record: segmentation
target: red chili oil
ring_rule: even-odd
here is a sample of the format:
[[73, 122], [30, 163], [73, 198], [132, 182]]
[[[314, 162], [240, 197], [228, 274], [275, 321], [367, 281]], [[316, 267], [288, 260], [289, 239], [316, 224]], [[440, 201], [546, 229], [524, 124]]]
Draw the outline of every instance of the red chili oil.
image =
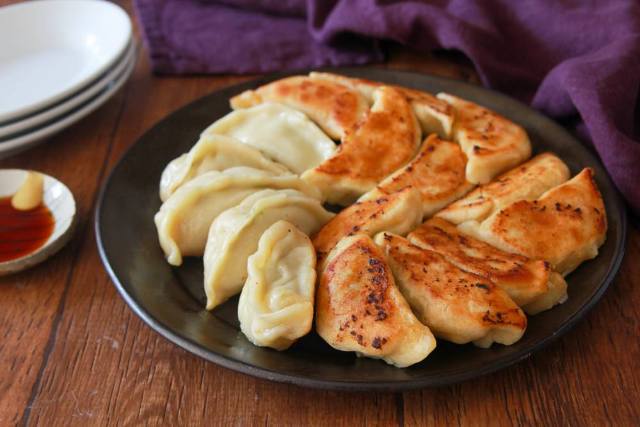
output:
[[8, 261], [20, 258], [34, 252], [45, 244], [53, 232], [55, 223], [55, 220], [51, 212], [44, 203], [31, 210], [21, 211], [14, 208], [11, 204], [11, 197], [2, 197], [0, 200], [0, 262]]

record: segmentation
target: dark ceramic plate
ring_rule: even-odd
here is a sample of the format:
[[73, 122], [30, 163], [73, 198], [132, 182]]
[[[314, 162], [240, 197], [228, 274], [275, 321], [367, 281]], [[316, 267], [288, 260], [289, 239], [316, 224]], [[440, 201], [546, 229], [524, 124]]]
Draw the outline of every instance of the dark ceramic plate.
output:
[[569, 297], [567, 302], [548, 311], [529, 318], [529, 326], [523, 338], [512, 346], [496, 345], [490, 349], [480, 349], [471, 345], [457, 346], [439, 340], [437, 349], [424, 361], [409, 368], [399, 369], [376, 360], [356, 358], [354, 354], [333, 350], [313, 332], [284, 352], [253, 346], [240, 332], [236, 313], [237, 297], [211, 312], [204, 310], [202, 259], [189, 259], [181, 268], [172, 268], [165, 261], [157, 240], [153, 217], [159, 208], [158, 185], [162, 170], [170, 160], [187, 151], [207, 125], [229, 112], [228, 99], [237, 93], [283, 76], [276, 76], [231, 87], [212, 93], [173, 113], [144, 134], [123, 157], [112, 172], [102, 191], [97, 208], [96, 221], [97, 242], [103, 262], [121, 295], [136, 314], [161, 335], [189, 351], [227, 368], [262, 378], [313, 387], [356, 390], [398, 390], [454, 383], [498, 370], [526, 358], [568, 330], [598, 301], [618, 271], [623, 255], [626, 224], [625, 209], [611, 181], [597, 158], [559, 125], [528, 107], [503, 95], [465, 83], [420, 74], [374, 69], [339, 69], [335, 72], [436, 92], [446, 91], [487, 106], [525, 127], [531, 138], [535, 152], [551, 150], [564, 159], [574, 174], [586, 166], [593, 167], [607, 207], [609, 226], [607, 239], [597, 258], [585, 263], [568, 277]]

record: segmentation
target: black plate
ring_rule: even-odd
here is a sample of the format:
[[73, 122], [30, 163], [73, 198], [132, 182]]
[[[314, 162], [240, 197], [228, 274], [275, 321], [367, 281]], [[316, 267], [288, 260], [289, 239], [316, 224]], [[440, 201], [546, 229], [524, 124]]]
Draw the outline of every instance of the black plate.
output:
[[399, 369], [376, 360], [356, 358], [353, 354], [333, 350], [313, 332], [284, 352], [253, 346], [240, 332], [236, 313], [237, 297], [211, 312], [205, 311], [201, 259], [189, 259], [181, 268], [172, 268], [165, 261], [157, 239], [153, 216], [159, 208], [158, 185], [162, 170], [169, 161], [189, 149], [203, 129], [213, 121], [229, 112], [228, 99], [237, 93], [283, 76], [279, 75], [223, 89], [202, 98], [171, 114], [143, 135], [122, 158], [103, 187], [96, 214], [96, 231], [99, 250], [104, 264], [121, 295], [134, 312], [161, 335], [189, 351], [227, 368], [266, 379], [322, 388], [358, 390], [384, 389], [397, 390], [454, 383], [494, 371], [526, 358], [568, 330], [598, 301], [618, 270], [623, 256], [626, 225], [626, 212], [617, 192], [598, 159], [558, 124], [517, 101], [486, 89], [456, 81], [412, 73], [372, 69], [339, 69], [331, 71], [435, 92], [445, 91], [485, 105], [525, 127], [532, 141], [535, 152], [549, 150], [558, 154], [568, 165], [574, 174], [586, 166], [593, 167], [607, 207], [609, 226], [607, 240], [596, 259], [585, 263], [568, 277], [569, 297], [567, 302], [546, 312], [529, 318], [529, 326], [523, 338], [511, 347], [498, 345], [486, 350], [469, 345], [457, 346], [439, 340], [437, 349], [424, 361], [409, 368]]

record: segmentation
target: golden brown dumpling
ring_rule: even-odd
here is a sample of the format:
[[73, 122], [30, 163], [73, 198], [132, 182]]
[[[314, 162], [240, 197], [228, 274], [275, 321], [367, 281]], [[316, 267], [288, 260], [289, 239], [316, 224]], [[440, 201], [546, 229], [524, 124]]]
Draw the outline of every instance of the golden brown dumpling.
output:
[[319, 265], [321, 265], [328, 254], [343, 237], [355, 234], [364, 234], [372, 236], [381, 231], [389, 231], [399, 234], [405, 234], [419, 225], [422, 219], [422, 206], [420, 192], [410, 187], [397, 192], [372, 200], [359, 202], [343, 210], [326, 224], [322, 228], [312, 239], [317, 252]]
[[349, 205], [363, 194], [376, 186], [378, 182], [411, 160], [419, 148], [421, 133], [415, 116], [410, 106], [402, 94], [393, 88], [382, 86], [374, 94], [375, 101], [368, 115], [353, 129], [347, 133], [335, 154], [315, 168], [309, 170], [302, 175], [303, 179], [319, 188], [330, 204]]
[[419, 362], [426, 358], [437, 345], [431, 331], [416, 319], [409, 306], [394, 284], [394, 280], [382, 254], [370, 237], [362, 234], [343, 238], [329, 256], [326, 269], [321, 273], [317, 291], [316, 318], [316, 331], [331, 346], [342, 351], [355, 351], [361, 356], [384, 359], [388, 363], [402, 368]]
[[520, 200], [532, 200], [538, 197], [548, 190], [567, 181], [570, 177], [569, 169], [563, 161], [553, 154], [549, 153], [543, 153], [507, 172], [490, 182], [478, 187], [463, 198], [451, 204], [435, 215], [455, 224], [471, 220], [482, 221], [494, 212], [513, 202]]
[[548, 191], [535, 201], [522, 200], [511, 204], [497, 212], [481, 223], [470, 221], [464, 223], [459, 226], [462, 231], [505, 251], [517, 253], [531, 258], [547, 260], [561, 275], [566, 275], [579, 266], [583, 261], [594, 258], [598, 253], [598, 248], [605, 242], [607, 227], [606, 211], [601, 195], [593, 179], [593, 170], [587, 168], [572, 179]]
[[454, 140], [460, 144], [468, 159], [466, 173], [467, 181], [478, 184], [485, 184], [499, 174], [517, 165], [531, 156], [531, 147], [529, 139], [523, 128], [496, 113], [476, 104], [445, 93], [440, 93], [436, 97], [449, 103], [454, 109], [456, 116], [452, 134]]
[[442, 140], [433, 134], [426, 139], [417, 156], [409, 163], [385, 179], [372, 190], [362, 196], [360, 200], [369, 200], [381, 197], [410, 186], [420, 191], [422, 197], [423, 213], [424, 217], [429, 217], [453, 201], [461, 197], [472, 189], [475, 185], [468, 182], [465, 177], [466, 157], [457, 144]]
[[381, 233], [376, 236], [375, 240], [386, 256], [400, 290], [411, 306], [418, 319], [432, 330], [435, 335], [455, 343], [461, 344], [472, 342], [480, 347], [487, 348], [494, 342], [509, 345], [519, 340], [524, 333], [527, 323], [525, 315], [504, 291], [485, 278], [464, 271], [450, 263], [440, 254], [411, 244], [407, 239], [390, 233]]
[[441, 254], [451, 263], [464, 270], [486, 278], [504, 290], [513, 300], [529, 314], [535, 314], [565, 301], [567, 297], [567, 284], [559, 274], [551, 269], [550, 264], [542, 260], [532, 260], [520, 255], [502, 251], [459, 231], [455, 225], [439, 218], [432, 218], [410, 233], [407, 237], [410, 242], [418, 246]]
[[[454, 120], [454, 114], [453, 109], [448, 103], [437, 98], [431, 94], [426, 92], [393, 85], [388, 85], [401, 92], [406, 98], [410, 104], [421, 126], [423, 133], [427, 135], [434, 133], [443, 138], [450, 138]], [[318, 79], [322, 79], [335, 82], [352, 88], [358, 91], [371, 103], [373, 103], [373, 94], [377, 88], [386, 84], [363, 79], [353, 78], [330, 73], [318, 72], [311, 72], [310, 77]]]

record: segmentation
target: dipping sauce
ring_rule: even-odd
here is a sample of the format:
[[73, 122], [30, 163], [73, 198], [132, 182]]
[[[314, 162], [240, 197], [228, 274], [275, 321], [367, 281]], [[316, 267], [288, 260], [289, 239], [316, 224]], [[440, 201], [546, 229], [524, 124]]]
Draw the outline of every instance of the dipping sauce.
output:
[[55, 220], [50, 210], [42, 203], [33, 209], [29, 210], [18, 210], [13, 207], [11, 201], [12, 197], [0, 197], [0, 262], [4, 262], [22, 257], [35, 251], [44, 245], [54, 230]]

